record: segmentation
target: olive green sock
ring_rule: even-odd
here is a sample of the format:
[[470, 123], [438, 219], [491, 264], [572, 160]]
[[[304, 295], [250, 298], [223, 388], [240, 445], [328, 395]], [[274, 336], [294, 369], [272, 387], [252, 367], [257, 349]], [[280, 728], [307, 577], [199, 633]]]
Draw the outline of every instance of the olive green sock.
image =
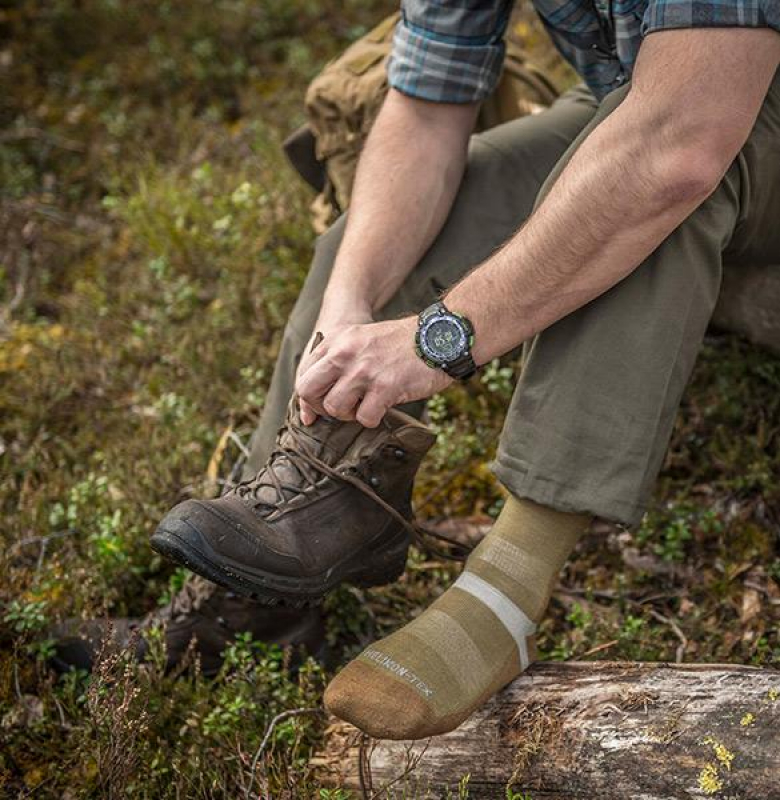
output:
[[325, 692], [325, 704], [332, 713], [377, 738], [418, 739], [452, 730], [501, 688], [520, 674], [536, 657], [535, 629], [547, 606], [557, 575], [589, 520], [588, 516], [560, 512], [509, 496], [495, 525], [469, 558], [459, 579], [416, 620], [368, 648], [336, 676]]

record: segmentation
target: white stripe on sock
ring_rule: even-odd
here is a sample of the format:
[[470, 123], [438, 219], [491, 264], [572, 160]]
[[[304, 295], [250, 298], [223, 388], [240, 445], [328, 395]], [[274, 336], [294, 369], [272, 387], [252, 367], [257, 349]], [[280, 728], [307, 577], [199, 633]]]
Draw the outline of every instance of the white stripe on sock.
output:
[[465, 571], [460, 576], [453, 585], [457, 588], [469, 593], [489, 608], [498, 618], [516, 642], [519, 654], [522, 670], [528, 667], [529, 661], [526, 637], [535, 633], [536, 625], [527, 616], [509, 597], [475, 574]]

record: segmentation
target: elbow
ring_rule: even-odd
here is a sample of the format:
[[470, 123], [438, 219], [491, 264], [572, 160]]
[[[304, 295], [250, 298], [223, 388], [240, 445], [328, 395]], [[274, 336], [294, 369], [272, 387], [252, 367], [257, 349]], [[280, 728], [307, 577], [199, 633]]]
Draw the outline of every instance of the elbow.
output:
[[719, 125], [706, 115], [695, 116], [690, 110], [666, 106], [660, 107], [627, 101], [633, 118], [635, 140], [643, 150], [651, 183], [660, 204], [690, 207], [701, 203], [717, 188], [744, 143], [742, 132], [726, 125]]
[[726, 160], [722, 148], [702, 146], [698, 141], [695, 146], [687, 145], [674, 145], [659, 158], [655, 182], [658, 189], [658, 199], [661, 207], [697, 207], [714, 192], [722, 180], [733, 158]]

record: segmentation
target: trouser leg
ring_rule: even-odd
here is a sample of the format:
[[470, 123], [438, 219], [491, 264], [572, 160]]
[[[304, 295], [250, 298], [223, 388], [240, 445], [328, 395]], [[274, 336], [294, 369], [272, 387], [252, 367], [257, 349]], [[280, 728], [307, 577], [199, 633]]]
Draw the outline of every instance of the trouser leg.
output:
[[[512, 493], [561, 510], [585, 512], [631, 525], [637, 523], [644, 512], [669, 441], [676, 413], [718, 296], [724, 252], [733, 240], [736, 245], [753, 219], [765, 219], [768, 200], [755, 204], [748, 200], [749, 187], [754, 195], [772, 197], [771, 184], [778, 178], [778, 84], [777, 80], [755, 133], [714, 194], [657, 248], [637, 270], [609, 291], [539, 334], [524, 347], [523, 369], [514, 394], [499, 445], [495, 468], [496, 475]], [[540, 195], [550, 186], [580, 142], [624, 97], [627, 89], [611, 94], [551, 175]], [[751, 169], [749, 151], [758, 148], [755, 165], [773, 159], [774, 171]], [[769, 123], [770, 135], [759, 134]]]
[[[434, 301], [441, 290], [448, 287], [488, 256], [509, 237], [528, 216], [540, 187], [555, 164], [595, 112], [596, 102], [587, 90], [579, 88], [566, 94], [551, 108], [538, 115], [511, 122], [472, 137], [465, 176], [452, 210], [439, 236], [398, 292], [380, 313], [378, 318], [391, 318], [404, 313], [415, 313]], [[293, 391], [296, 368], [316, 322], [322, 298], [343, 233], [346, 220], [343, 216], [317, 241], [312, 267], [285, 329], [278, 359], [261, 419], [250, 444], [250, 454], [244, 471], [245, 477], [261, 468], [269, 455]]]

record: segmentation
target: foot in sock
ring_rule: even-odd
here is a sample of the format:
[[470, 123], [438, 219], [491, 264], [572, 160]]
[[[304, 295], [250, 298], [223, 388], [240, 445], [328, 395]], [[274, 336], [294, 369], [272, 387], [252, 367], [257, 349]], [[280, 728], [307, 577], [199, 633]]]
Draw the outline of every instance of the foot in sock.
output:
[[589, 520], [588, 516], [561, 512], [510, 497], [491, 531], [470, 556], [459, 579], [418, 618], [390, 636], [370, 646], [336, 676], [324, 693], [328, 710], [376, 738], [419, 739], [453, 730], [489, 698], [528, 667], [536, 658], [535, 629], [546, 608], [557, 575]]

